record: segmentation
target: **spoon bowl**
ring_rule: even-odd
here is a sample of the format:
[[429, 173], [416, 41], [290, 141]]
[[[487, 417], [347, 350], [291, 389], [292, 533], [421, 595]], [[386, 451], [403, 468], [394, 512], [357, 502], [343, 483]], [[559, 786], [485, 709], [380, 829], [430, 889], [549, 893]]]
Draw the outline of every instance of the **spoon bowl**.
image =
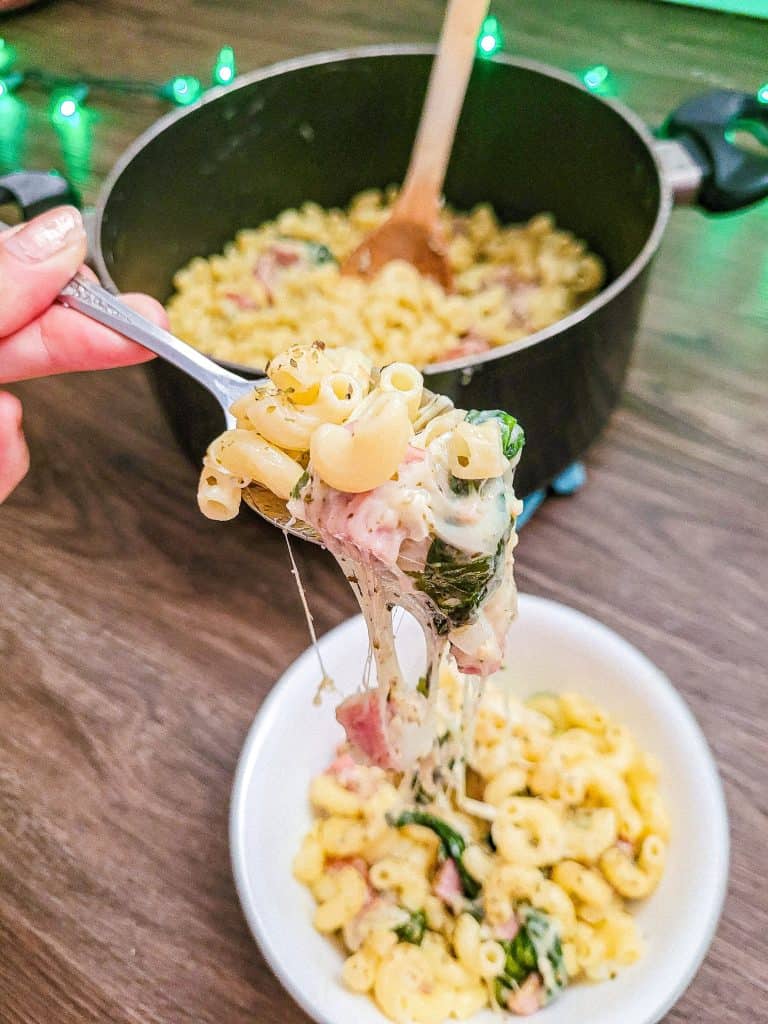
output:
[[413, 265], [421, 275], [433, 279], [447, 291], [452, 289], [452, 272], [447, 257], [445, 241], [437, 223], [426, 225], [401, 217], [393, 216], [370, 235], [348, 256], [342, 265], [342, 273], [367, 278], [375, 276], [385, 264], [395, 259], [405, 260]]
[[250, 509], [283, 531], [299, 539], [321, 545], [322, 541], [315, 529], [308, 524], [291, 516], [286, 507], [285, 501], [263, 486], [254, 483], [243, 489], [242, 498]]

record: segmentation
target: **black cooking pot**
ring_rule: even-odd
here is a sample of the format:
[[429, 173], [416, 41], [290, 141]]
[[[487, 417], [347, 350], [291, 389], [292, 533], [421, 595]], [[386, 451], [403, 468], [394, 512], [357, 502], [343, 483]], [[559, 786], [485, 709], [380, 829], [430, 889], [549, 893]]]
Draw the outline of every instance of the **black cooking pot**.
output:
[[[768, 195], [768, 162], [729, 145], [723, 132], [735, 119], [767, 117], [765, 109], [748, 94], [721, 91], [684, 104], [667, 124], [667, 141], [656, 141], [628, 108], [595, 96], [562, 71], [505, 56], [475, 63], [444, 188], [448, 201], [459, 210], [489, 200], [504, 223], [547, 210], [605, 259], [608, 287], [575, 313], [529, 338], [479, 355], [431, 365], [425, 371], [429, 388], [448, 395], [464, 408], [506, 408], [518, 416], [527, 433], [526, 453], [518, 472], [518, 491], [524, 495], [546, 483], [583, 452], [601, 431], [621, 395], [650, 265], [665, 227], [675, 192], [712, 210], [733, 209]], [[309, 199], [327, 207], [345, 205], [358, 190], [403, 180], [435, 50], [422, 46], [385, 46], [307, 56], [246, 75], [230, 88], [212, 91], [197, 106], [165, 116], [130, 147], [107, 180], [98, 206], [94, 256], [105, 283], [121, 291], [145, 291], [162, 300], [170, 297], [174, 272], [192, 257], [216, 252], [243, 227], [253, 226]], [[219, 407], [205, 390], [160, 359], [150, 367], [160, 400], [181, 445], [197, 463], [210, 440], [225, 426]], [[260, 373], [225, 363], [248, 377]], [[18, 193], [21, 180], [5, 182]]]

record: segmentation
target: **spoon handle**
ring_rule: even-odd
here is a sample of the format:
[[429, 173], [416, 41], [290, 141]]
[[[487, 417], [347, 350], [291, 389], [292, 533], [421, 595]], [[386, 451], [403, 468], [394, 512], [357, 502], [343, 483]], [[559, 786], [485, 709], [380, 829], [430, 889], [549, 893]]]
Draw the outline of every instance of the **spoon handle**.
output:
[[403, 188], [397, 203], [397, 213], [409, 220], [429, 225], [433, 223], [439, 207], [440, 198], [458, 121], [475, 58], [477, 37], [491, 0], [449, 0], [436, 57], [432, 67], [426, 98]]
[[197, 380], [217, 398], [225, 411], [237, 397], [256, 386], [257, 382], [249, 381], [219, 366], [212, 360], [132, 309], [104, 288], [77, 273], [62, 290], [57, 298], [58, 302], [83, 314], [151, 350]]

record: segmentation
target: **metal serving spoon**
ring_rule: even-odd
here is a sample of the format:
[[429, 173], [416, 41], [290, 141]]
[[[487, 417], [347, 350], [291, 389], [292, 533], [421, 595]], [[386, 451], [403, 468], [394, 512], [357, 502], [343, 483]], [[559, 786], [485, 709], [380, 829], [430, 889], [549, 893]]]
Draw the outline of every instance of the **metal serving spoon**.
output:
[[[189, 345], [135, 311], [98, 284], [77, 273], [56, 297], [58, 302], [79, 312], [149, 349], [195, 379], [215, 396], [222, 408], [228, 429], [236, 425], [229, 408], [239, 397], [269, 385], [268, 380], [249, 380], [227, 370]], [[293, 518], [286, 508], [285, 502], [267, 489], [257, 484], [252, 484], [243, 490], [243, 500], [256, 512], [274, 525], [302, 539], [320, 544], [320, 538], [312, 527]], [[424, 389], [421, 406], [414, 428], [420, 431], [434, 417], [452, 407], [451, 400], [441, 395], [435, 395]]]

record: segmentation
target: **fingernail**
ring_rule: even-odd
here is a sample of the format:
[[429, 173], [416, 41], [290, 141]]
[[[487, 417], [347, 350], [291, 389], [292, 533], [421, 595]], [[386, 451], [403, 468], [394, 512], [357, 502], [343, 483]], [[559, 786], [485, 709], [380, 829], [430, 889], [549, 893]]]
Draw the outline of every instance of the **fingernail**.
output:
[[15, 257], [29, 263], [41, 262], [74, 245], [81, 245], [84, 235], [84, 228], [81, 216], [77, 210], [71, 207], [60, 207], [40, 215], [4, 242], [5, 249]]

